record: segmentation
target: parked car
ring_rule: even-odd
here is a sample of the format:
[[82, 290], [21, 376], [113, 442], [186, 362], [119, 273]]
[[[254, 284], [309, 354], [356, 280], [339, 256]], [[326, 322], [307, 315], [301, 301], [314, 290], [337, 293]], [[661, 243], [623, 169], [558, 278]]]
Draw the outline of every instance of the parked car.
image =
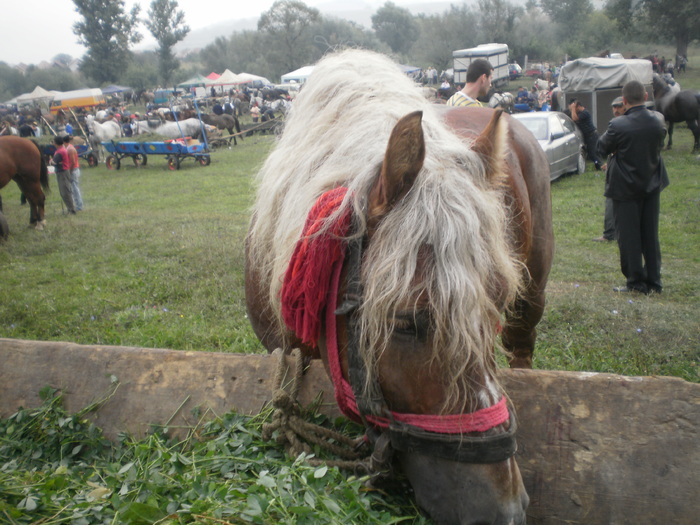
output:
[[535, 78], [544, 78], [545, 66], [540, 63], [530, 63], [527, 70], [525, 72], [525, 76]]
[[510, 80], [515, 80], [518, 78], [522, 77], [522, 69], [520, 65], [516, 63], [512, 63], [508, 65], [509, 79]]
[[536, 138], [546, 155], [550, 166], [550, 182], [567, 173], [584, 173], [586, 165], [586, 156], [585, 145], [582, 134], [573, 121], [565, 113], [549, 111], [536, 111], [538, 112], [518, 113], [511, 115], [524, 125]]

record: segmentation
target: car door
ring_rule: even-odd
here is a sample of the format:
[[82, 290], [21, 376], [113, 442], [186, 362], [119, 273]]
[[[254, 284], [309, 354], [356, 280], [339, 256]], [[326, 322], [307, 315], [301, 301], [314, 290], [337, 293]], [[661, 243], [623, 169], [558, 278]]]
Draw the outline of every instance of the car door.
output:
[[566, 165], [569, 146], [569, 137], [561, 121], [555, 113], [551, 113], [549, 116], [549, 136], [550, 164], [551, 179], [556, 178], [566, 172]]
[[576, 126], [572, 120], [563, 115], [558, 114], [557, 117], [565, 131], [566, 143], [566, 152], [564, 156], [566, 159], [563, 163], [563, 173], [574, 172], [577, 168], [578, 156], [581, 146], [576, 133]]

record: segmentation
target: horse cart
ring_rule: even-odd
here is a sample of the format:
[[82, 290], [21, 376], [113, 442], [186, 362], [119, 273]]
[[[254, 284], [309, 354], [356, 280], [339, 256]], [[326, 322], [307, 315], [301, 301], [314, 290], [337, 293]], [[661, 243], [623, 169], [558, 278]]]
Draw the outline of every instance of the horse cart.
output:
[[169, 170], [179, 170], [183, 159], [192, 158], [202, 166], [208, 166], [211, 162], [206, 130], [199, 114], [199, 108], [195, 105], [199, 116], [199, 123], [203, 142], [184, 135], [174, 112], [175, 119], [182, 137], [161, 142], [142, 142], [132, 141], [118, 142], [113, 140], [101, 142], [103, 146], [109, 154], [106, 160], [107, 169], [121, 169], [121, 158], [130, 157], [136, 167], [147, 164], [149, 155], [165, 155]]
[[123, 142], [111, 141], [102, 143], [109, 154], [106, 160], [106, 167], [111, 170], [120, 169], [122, 159], [130, 157], [136, 167], [148, 164], [148, 155], [160, 155], [165, 156], [170, 170], [175, 170], [179, 169], [183, 160], [187, 158], [192, 158], [202, 166], [207, 166], [211, 163], [211, 159], [206, 141], [202, 143], [193, 140], [188, 136], [180, 139], [167, 140], [163, 142]]

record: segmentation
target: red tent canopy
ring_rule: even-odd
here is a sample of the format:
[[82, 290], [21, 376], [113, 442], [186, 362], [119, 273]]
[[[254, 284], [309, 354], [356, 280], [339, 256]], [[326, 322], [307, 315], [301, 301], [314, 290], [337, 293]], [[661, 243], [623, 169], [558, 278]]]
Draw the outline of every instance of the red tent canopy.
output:
[[212, 80], [217, 80], [221, 75], [218, 74], [214, 72], [211, 72], [210, 74], [206, 76], [207, 79]]

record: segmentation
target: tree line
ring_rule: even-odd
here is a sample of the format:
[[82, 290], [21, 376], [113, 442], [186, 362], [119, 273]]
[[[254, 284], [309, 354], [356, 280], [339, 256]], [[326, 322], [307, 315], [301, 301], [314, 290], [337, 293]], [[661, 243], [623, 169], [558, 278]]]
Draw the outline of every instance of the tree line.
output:
[[[176, 0], [152, 0], [146, 17], [141, 19], [138, 4], [127, 14], [123, 0], [72, 0], [81, 18], [72, 29], [86, 49], [78, 76], [65, 71], [59, 74], [31, 68], [25, 76], [0, 61], [0, 99], [11, 97], [40, 85], [48, 89], [66, 90], [88, 85], [124, 84], [139, 89], [174, 85], [195, 74], [227, 69], [255, 73], [273, 80], [290, 71], [315, 62], [329, 50], [344, 47], [363, 47], [392, 55], [397, 61], [426, 68], [432, 66], [439, 70], [451, 68], [453, 50], [472, 47], [482, 43], [495, 42], [508, 44], [511, 57], [521, 61], [524, 56], [544, 61], [559, 62], [565, 57], [574, 58], [593, 55], [632, 42], [645, 42], [645, 52], [650, 43], [676, 46], [676, 54], [686, 55], [688, 46], [700, 37], [700, 2], [688, 0], [608, 0], [601, 9], [596, 9], [591, 0], [528, 0], [524, 6], [504, 0], [477, 0], [475, 4], [454, 4], [442, 14], [414, 15], [407, 9], [388, 1], [373, 14], [371, 30], [353, 22], [325, 16], [300, 0], [278, 0], [259, 18], [257, 30], [237, 31], [226, 37], [217, 38], [202, 50], [179, 60], [173, 52], [174, 46], [188, 35], [189, 28]], [[134, 53], [130, 48], [141, 40], [139, 25], [144, 25], [159, 44], [155, 52]]]

